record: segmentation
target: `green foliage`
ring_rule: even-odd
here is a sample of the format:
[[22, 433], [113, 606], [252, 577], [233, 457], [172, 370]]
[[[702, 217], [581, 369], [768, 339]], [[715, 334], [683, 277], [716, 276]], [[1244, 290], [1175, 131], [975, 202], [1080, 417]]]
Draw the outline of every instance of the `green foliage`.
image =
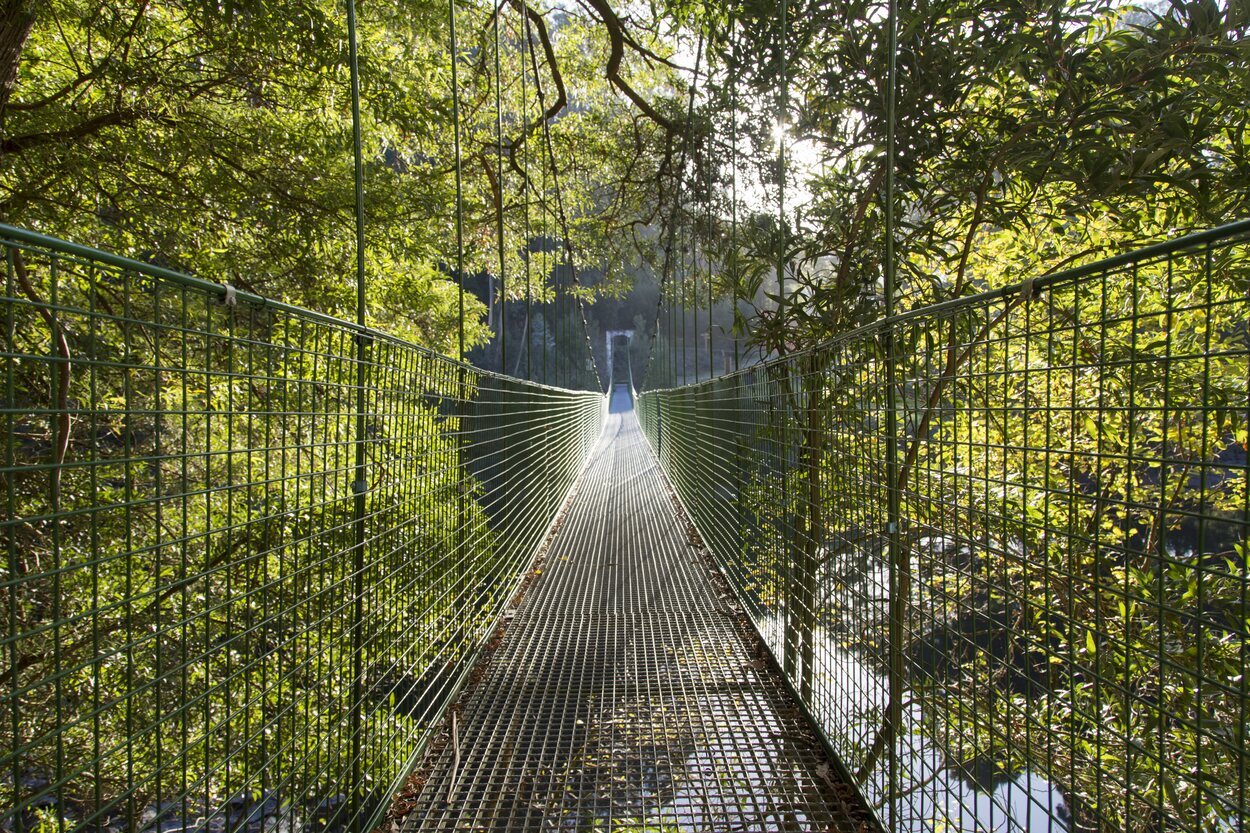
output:
[[[1204, 829], [1239, 818], [1236, 796], [1243, 766], [1244, 657], [1239, 647], [1246, 624], [1246, 480], [1228, 466], [1229, 447], [1244, 435], [1245, 368], [1244, 289], [1250, 276], [1244, 245], [1144, 265], [1112, 278], [1058, 290], [1013, 312], [997, 338], [977, 347], [966, 363], [979, 378], [959, 379], [943, 387], [932, 433], [910, 441], [920, 449], [914, 467], [928, 479], [905, 491], [904, 514], [916, 535], [979, 530], [974, 564], [910, 544], [923, 569], [912, 602], [918, 622], [949, 621], [969, 608], [985, 612], [988, 630], [1006, 639], [1004, 656], [979, 651], [919, 692], [932, 699], [928, 730], [942, 738], [955, 762], [990, 753], [1001, 771], [1071, 772], [1069, 790], [1083, 823], [1124, 830], [1174, 829], [1183, 819], [1200, 819]], [[936, 380], [938, 369], [905, 358], [906, 375]], [[976, 332], [982, 315], [949, 321], [949, 331]], [[1046, 734], [1061, 734], [1072, 742], [1045, 744]]]
[[[5, 116], [6, 147], [0, 161], [0, 215], [7, 221], [201, 275], [332, 313], [344, 313], [354, 301], [351, 142], [341, 5], [331, 2], [200, 4], [99, 3], [51, 0], [37, 9], [36, 22], [22, 52], [16, 89]], [[448, 221], [430, 223], [451, 201], [449, 177], [434, 171], [445, 151], [443, 105], [450, 91], [437, 6], [428, 4], [401, 18], [380, 8], [362, 22], [366, 109], [368, 242], [373, 304], [382, 323], [443, 349], [454, 341], [454, 292], [432, 269], [447, 258]], [[434, 109], [418, 89], [436, 97]]]
[[[1246, 92], [1250, 85], [1245, 16], [1236, 4], [1193, 3], [1134, 7], [1109, 1], [998, 5], [944, 0], [900, 8], [897, 95], [896, 231], [900, 309], [1003, 285], [1157, 239], [1226, 222], [1247, 215]], [[707, 14], [714, 55], [703, 108], [713, 137], [693, 163], [690, 182], [710, 184], [711, 222], [693, 219], [703, 209], [688, 206], [672, 221], [701, 229], [702, 245], [727, 276], [724, 289], [755, 305], [755, 313], [739, 325], [768, 350], [813, 344], [881, 316], [887, 111], [884, 4], [849, 0], [830, 4], [790, 3], [785, 35], [787, 206], [779, 219], [778, 118], [783, 64], [778, 18], [770, 4], [736, 3]], [[774, 285], [778, 261], [786, 262], [785, 292]]]
[[[315, 805], [339, 795], [334, 826], [377, 805], [426, 739], [449, 694], [450, 678], [486, 635], [599, 431], [601, 396], [555, 392], [483, 375], [405, 342], [378, 336], [367, 341], [362, 380], [354, 331], [335, 322], [265, 306], [226, 306], [212, 293], [101, 264], [6, 245], [3, 313], [6, 360], [4, 580], [10, 586], [0, 736], [6, 770], [22, 776], [0, 782], [5, 817], [60, 811], [76, 829], [94, 813], [134, 819], [161, 801], [175, 817], [223, 812], [228, 801], [265, 790], [310, 824]], [[362, 449], [366, 492], [358, 513], [353, 479]], [[364, 383], [363, 439], [356, 437], [357, 392]], [[352, 782], [355, 754], [364, 781]]]
[[[34, 24], [15, 52], [17, 82], [6, 105], [0, 102], [0, 219], [342, 316], [354, 309], [354, 208], [350, 108], [343, 4], [331, 0], [244, 0], [223, 5], [192, 0], [161, 4], [47, 0], [34, 7]], [[650, 190], [663, 153], [663, 137], [654, 124], [634, 120], [627, 102], [612, 94], [602, 71], [605, 37], [601, 20], [537, 6], [532, 21], [507, 5], [499, 23], [501, 78], [495, 78], [493, 17], [489, 3], [458, 4], [465, 274], [484, 272], [505, 283], [507, 298], [520, 299], [527, 272], [539, 302], [551, 298], [561, 261], [602, 274], [588, 294], [623, 291], [625, 256], [638, 215], [651, 213]], [[371, 323], [444, 352], [457, 343], [454, 126], [447, 3], [429, 1], [406, 5], [364, 4], [359, 13], [365, 175], [366, 251]], [[671, 83], [667, 68], [632, 52], [626, 64], [635, 85], [659, 96]], [[470, 347], [489, 338], [477, 299], [469, 295], [466, 341]], [[564, 252], [528, 253], [542, 239], [559, 240]], [[661, 56], [667, 49], [657, 36], [637, 35]], [[497, 134], [496, 97], [502, 112], [502, 135]], [[564, 294], [580, 293], [565, 278]]]

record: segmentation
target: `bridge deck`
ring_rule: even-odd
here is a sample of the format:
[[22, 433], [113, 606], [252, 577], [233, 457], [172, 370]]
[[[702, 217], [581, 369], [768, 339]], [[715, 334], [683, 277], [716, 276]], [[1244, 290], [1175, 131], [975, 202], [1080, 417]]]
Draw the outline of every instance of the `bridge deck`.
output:
[[488, 656], [461, 704], [457, 744], [445, 743], [412, 781], [415, 793], [400, 799], [409, 807], [405, 831], [594, 830], [824, 831], [861, 829], [851, 808], [842, 802], [823, 749], [749, 631], [711, 581], [709, 568], [689, 542], [623, 389], [617, 390], [604, 436], [545, 559], [498, 646]]

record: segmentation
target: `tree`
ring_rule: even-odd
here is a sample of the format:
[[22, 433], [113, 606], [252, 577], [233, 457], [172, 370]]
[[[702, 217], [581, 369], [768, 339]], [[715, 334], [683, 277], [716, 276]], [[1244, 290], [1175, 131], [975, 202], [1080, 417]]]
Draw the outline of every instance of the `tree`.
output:
[[[1214, 829], [1238, 817], [1236, 744], [1209, 726], [1239, 721], [1241, 664], [1226, 647], [1244, 632], [1244, 486], [1230, 471], [1244, 430], [1244, 362], [1219, 358], [1244, 354], [1245, 248], [1234, 244], [1212, 256], [1156, 260], [1029, 302], [1019, 295], [897, 325], [901, 574], [910, 703], [923, 717], [908, 730], [937, 744], [949, 766], [970, 773], [978, 757], [1005, 773], [1059, 773], [1080, 829], [1158, 829], [1193, 822]], [[938, 2], [901, 5], [896, 161], [900, 310], [971, 295], [1247, 214], [1245, 10], [1200, 2], [1139, 9], [1104, 3], [996, 4]], [[756, 306], [742, 325], [767, 356], [799, 351], [736, 382], [773, 384], [766, 413], [746, 422], [741, 442], [783, 474], [748, 494], [757, 529], [789, 529], [793, 573], [810, 573], [811, 549], [846, 547], [879, 564], [883, 545], [864, 506], [886, 506], [880, 328], [857, 330], [881, 319], [886, 119], [883, 4], [791, 2], [785, 30], [769, 4], [736, 3], [705, 18], [714, 56], [705, 112], [738, 134], [689, 177], [716, 181], [714, 221], [698, 224], [693, 211], [674, 214], [719, 260], [726, 290]], [[832, 726], [862, 778], [875, 779], [887, 751], [903, 742], [882, 712], [864, 717], [871, 728]], [[869, 661], [880, 651], [889, 622], [883, 610], [878, 620], [841, 622], [862, 638]], [[1179, 555], [1195, 517], [1211, 534]], [[881, 806], [908, 799], [869, 780]], [[831, 628], [846, 613], [829, 600], [821, 610]], [[778, 143], [807, 165], [779, 166]], [[779, 120], [782, 77], [788, 79], [790, 106]], [[787, 633], [786, 662], [803, 647]], [[782, 182], [791, 200], [778, 215]], [[851, 499], [834, 484], [854, 484]]]

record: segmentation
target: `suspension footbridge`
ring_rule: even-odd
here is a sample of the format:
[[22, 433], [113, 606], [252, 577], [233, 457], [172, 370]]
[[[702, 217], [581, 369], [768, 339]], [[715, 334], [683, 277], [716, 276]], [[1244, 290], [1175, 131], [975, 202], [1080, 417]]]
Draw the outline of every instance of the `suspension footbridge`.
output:
[[[1244, 261], [1250, 225], [1242, 222], [1012, 287], [889, 318], [813, 349], [665, 391], [571, 391], [484, 372], [367, 328], [128, 259], [5, 226], [5, 570], [3, 826], [8, 830], [456, 830], [929, 830], [938, 818], [962, 830], [1089, 830], [1143, 807], [1189, 807], [1158, 816], [1163, 830], [1241, 819], [1246, 646], [1246, 297], [1214, 282]], [[1099, 763], [1118, 748], [1133, 760], [1131, 785]]]

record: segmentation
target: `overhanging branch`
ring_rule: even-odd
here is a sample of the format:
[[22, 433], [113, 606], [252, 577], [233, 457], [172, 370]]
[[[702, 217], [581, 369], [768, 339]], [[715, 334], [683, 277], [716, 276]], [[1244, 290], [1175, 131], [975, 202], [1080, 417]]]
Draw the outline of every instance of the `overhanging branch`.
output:
[[662, 127], [670, 133], [676, 133], [678, 129], [676, 122], [661, 113], [623, 77], [621, 70], [626, 44], [637, 50], [637, 43], [627, 36], [621, 19], [606, 0], [581, 0], [600, 18], [608, 33], [610, 49], [608, 60], [605, 69], [605, 76], [614, 87], [632, 101], [637, 108], [648, 118]]

